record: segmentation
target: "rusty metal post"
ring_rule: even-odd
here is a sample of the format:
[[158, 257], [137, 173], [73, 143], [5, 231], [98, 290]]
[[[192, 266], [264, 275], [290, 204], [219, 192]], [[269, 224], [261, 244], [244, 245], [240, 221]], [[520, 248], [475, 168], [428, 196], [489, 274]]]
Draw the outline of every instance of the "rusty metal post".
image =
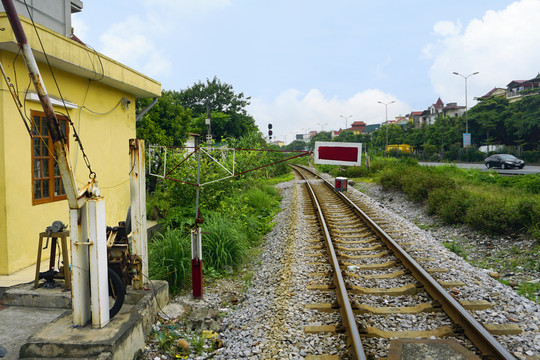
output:
[[48, 95], [39, 70], [16, 10], [11, 0], [1, 0], [17, 41], [34, 86], [47, 119], [49, 132], [52, 139], [55, 153], [69, 205], [71, 209], [79, 208], [77, 187], [69, 158], [67, 145], [60, 129], [59, 123], [55, 114], [52, 103]]
[[131, 217], [132, 239], [132, 249], [134, 254], [139, 257], [142, 263], [142, 273], [137, 275], [133, 280], [133, 288], [139, 290], [143, 290], [143, 284], [148, 282], [148, 262], [147, 239], [146, 202], [145, 156], [144, 147], [144, 140], [138, 139], [129, 139], [130, 160], [131, 164], [130, 169]]

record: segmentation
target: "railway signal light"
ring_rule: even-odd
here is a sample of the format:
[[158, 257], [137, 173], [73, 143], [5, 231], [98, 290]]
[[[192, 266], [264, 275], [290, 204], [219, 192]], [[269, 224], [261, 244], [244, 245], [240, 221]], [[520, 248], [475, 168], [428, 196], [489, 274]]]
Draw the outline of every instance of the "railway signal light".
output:
[[272, 139], [273, 131], [271, 130], [272, 128], [272, 124], [268, 124], [268, 136], [270, 141]]

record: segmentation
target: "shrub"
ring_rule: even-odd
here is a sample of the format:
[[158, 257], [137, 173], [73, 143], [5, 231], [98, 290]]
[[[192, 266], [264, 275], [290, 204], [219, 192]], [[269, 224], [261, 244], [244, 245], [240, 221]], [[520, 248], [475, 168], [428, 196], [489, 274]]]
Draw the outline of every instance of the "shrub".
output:
[[398, 166], [382, 171], [379, 180], [381, 185], [386, 188], [392, 188], [402, 190], [409, 196], [411, 200], [420, 202], [426, 200], [430, 192], [439, 188], [445, 188], [454, 189], [456, 186], [455, 181], [441, 172], [441, 170], [435, 167], [407, 166], [400, 164]]
[[431, 192], [428, 196], [427, 205], [428, 203], [428, 213], [432, 215], [435, 214], [440, 216], [443, 221], [450, 224], [456, 224], [463, 223], [468, 209], [470, 205], [470, 197], [467, 192], [460, 189], [440, 188]]
[[480, 197], [476, 197], [475, 201], [473, 201], [467, 211], [465, 220], [468, 225], [477, 230], [492, 234], [501, 234], [512, 233], [520, 228], [516, 229], [516, 223], [512, 221], [512, 210], [508, 205], [505, 200], [497, 199], [484, 199]]
[[520, 156], [520, 158], [524, 160], [527, 163], [535, 163], [540, 162], [540, 151], [523, 151]]
[[511, 219], [511, 222], [521, 229], [529, 229], [539, 221], [540, 217], [540, 207], [538, 203], [533, 199], [523, 199], [518, 202], [514, 207], [514, 211], [512, 211], [510, 219]]

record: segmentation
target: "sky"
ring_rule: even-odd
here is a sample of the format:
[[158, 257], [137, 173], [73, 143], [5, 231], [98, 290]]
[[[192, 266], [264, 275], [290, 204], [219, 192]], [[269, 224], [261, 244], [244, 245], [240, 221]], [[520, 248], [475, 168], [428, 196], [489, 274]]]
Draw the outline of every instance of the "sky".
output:
[[504, 87], [513, 80], [528, 80], [540, 73], [540, 0], [407, 0], [274, 0], [270, 1], [252, 0], [83, 0], [83, 11], [72, 16], [74, 32], [81, 40], [96, 50], [160, 82], [163, 90], [184, 90], [198, 82], [215, 77], [251, 99], [248, 112], [265, 135], [269, 123], [273, 125], [274, 139], [290, 143], [296, 134], [349, 127], [354, 120], [374, 124], [385, 122], [386, 110], [389, 119], [426, 109], [440, 97], [444, 103], [456, 102], [465, 106], [465, 78], [452, 72], [465, 76], [480, 72], [467, 78], [468, 107], [475, 105], [475, 98], [483, 95], [495, 87]]

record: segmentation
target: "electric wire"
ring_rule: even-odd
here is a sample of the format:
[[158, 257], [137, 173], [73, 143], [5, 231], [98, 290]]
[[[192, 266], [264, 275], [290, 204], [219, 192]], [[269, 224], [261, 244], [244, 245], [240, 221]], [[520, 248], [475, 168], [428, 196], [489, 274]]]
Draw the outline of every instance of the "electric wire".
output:
[[[48, 66], [61, 100], [67, 113], [69, 113], [65, 101], [58, 83], [47, 53], [45, 49], [35, 23], [32, 15], [26, 0], [24, 2], [35, 32]], [[70, 117], [68, 115], [67, 119], [73, 129], [75, 141], [79, 144], [79, 147], [83, 155], [83, 159], [89, 171], [89, 178], [96, 178], [96, 173], [92, 170], [90, 162], [86, 154], [81, 140]]]

